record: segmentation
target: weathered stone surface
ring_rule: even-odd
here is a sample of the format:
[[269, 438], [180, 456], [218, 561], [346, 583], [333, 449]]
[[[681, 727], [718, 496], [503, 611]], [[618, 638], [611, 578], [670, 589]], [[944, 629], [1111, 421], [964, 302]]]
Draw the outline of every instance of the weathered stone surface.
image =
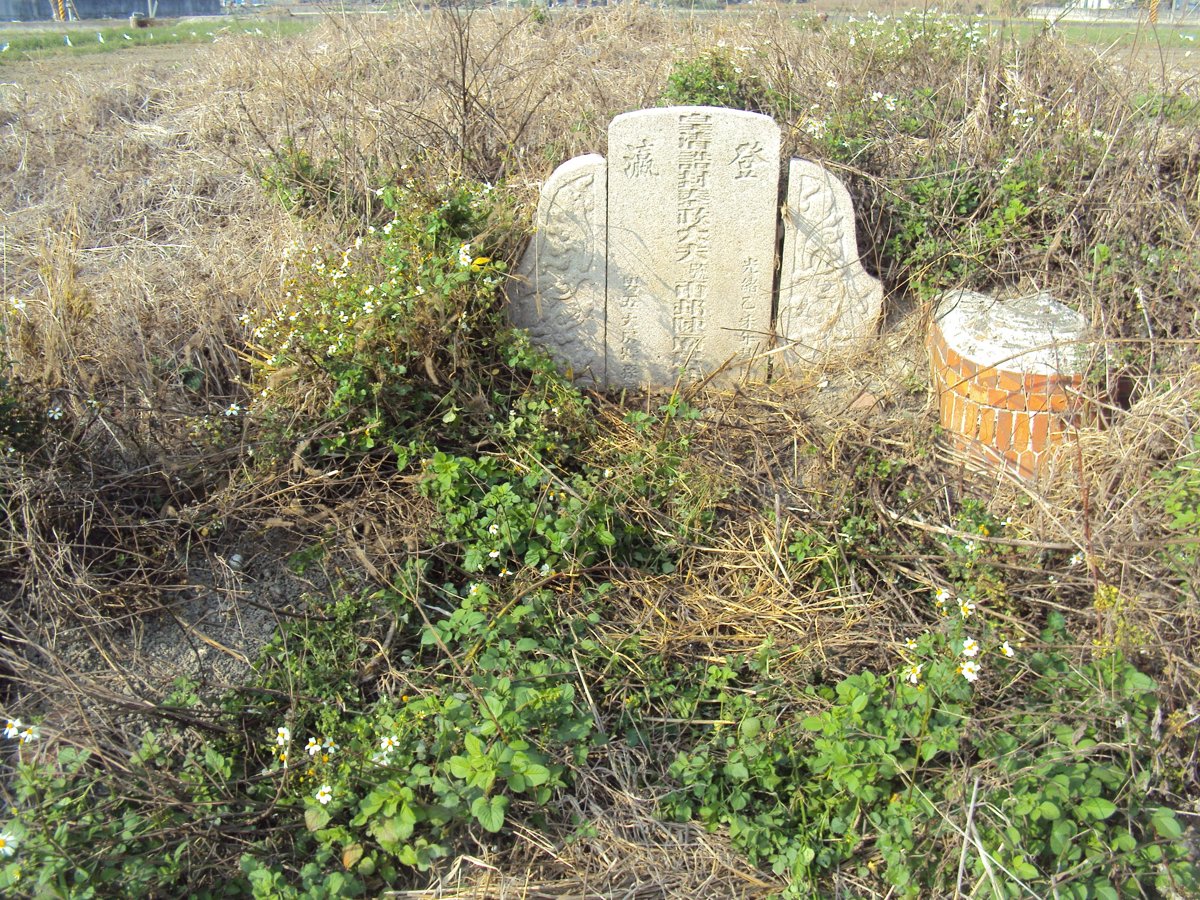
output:
[[607, 167], [603, 157], [593, 154], [572, 159], [557, 167], [543, 187], [537, 211], [534, 236], [517, 272], [517, 286], [510, 293], [510, 318], [514, 325], [528, 329], [534, 342], [550, 351], [571, 369], [579, 381], [603, 383], [605, 367], [605, 288], [607, 209]]
[[[779, 127], [766, 115], [707, 107], [673, 107], [633, 112], [615, 117], [609, 128], [608, 226], [607, 383], [614, 386], [671, 385], [684, 370], [686, 381], [714, 371], [732, 358], [745, 359], [764, 347], [770, 331], [771, 293], [776, 235], [780, 142]], [[734, 368], [731, 378], [745, 375]]]
[[956, 290], [944, 294], [938, 301], [934, 319], [947, 345], [961, 356], [979, 365], [1029, 374], [1048, 375], [1076, 375], [1086, 371], [1088, 359], [1087, 324], [1084, 317], [1044, 292], [1004, 301], [970, 290]]
[[789, 347], [783, 359], [810, 363], [845, 350], [873, 333], [882, 307], [882, 285], [865, 271], [859, 263], [851, 198], [843, 184], [822, 166], [794, 158], [789, 165], [778, 309], [777, 332], [781, 345]]

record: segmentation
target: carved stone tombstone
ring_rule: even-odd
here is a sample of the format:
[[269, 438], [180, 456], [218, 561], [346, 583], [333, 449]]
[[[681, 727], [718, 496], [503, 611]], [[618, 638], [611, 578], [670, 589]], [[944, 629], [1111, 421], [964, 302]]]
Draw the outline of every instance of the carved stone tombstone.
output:
[[832, 352], [843, 351], [872, 329], [882, 310], [882, 285], [865, 271], [859, 263], [851, 198], [845, 187], [826, 168], [808, 161], [792, 159], [789, 168], [776, 334], [789, 349], [784, 359], [812, 363]]
[[609, 128], [607, 382], [613, 385], [671, 384], [682, 373], [692, 381], [734, 359], [747, 359], [769, 336], [779, 171], [779, 128], [769, 117], [740, 111], [698, 107], [678, 107], [634, 112], [615, 117]]
[[551, 350], [582, 382], [605, 382], [605, 343], [607, 228], [607, 170], [604, 158], [594, 154], [571, 159], [557, 168], [542, 188], [537, 214], [535, 235], [516, 275], [524, 288], [512, 301], [509, 314], [514, 325], [528, 329], [535, 343]]
[[[546, 182], [538, 208], [535, 236], [518, 272], [517, 286], [510, 294], [511, 319], [571, 368], [576, 378], [617, 387], [666, 386], [720, 373], [719, 381], [765, 377], [767, 350], [786, 343], [789, 360], [809, 362], [870, 332], [881, 308], [882, 288], [858, 265], [850, 194], [829, 172], [815, 164], [793, 159], [790, 166], [779, 293], [774, 290], [779, 232], [780, 132], [769, 116], [721, 108], [675, 107], [624, 113], [610, 123], [608, 160], [594, 154], [564, 162]], [[773, 320], [774, 297], [779, 296], [779, 320]]]

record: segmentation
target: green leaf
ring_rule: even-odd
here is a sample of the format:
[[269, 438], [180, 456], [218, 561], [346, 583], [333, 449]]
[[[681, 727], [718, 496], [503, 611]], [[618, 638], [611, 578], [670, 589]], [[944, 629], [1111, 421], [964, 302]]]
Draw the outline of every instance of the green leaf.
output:
[[742, 721], [739, 728], [740, 735], [743, 740], [753, 740], [761, 732], [761, 719], [752, 716], [747, 718]]
[[531, 764], [525, 767], [523, 774], [531, 786], [539, 786], [548, 782], [551, 777], [551, 772], [547, 767], [539, 764]]
[[1158, 807], [1151, 814], [1151, 823], [1157, 834], [1161, 837], [1172, 840], [1177, 840], [1182, 836], [1183, 830], [1173, 811], [1165, 807]]
[[352, 843], [344, 848], [342, 856], [342, 864], [344, 868], [348, 870], [354, 867], [362, 858], [364, 854], [364, 847], [359, 843]]
[[862, 712], [866, 707], [869, 701], [869, 697], [865, 693], [860, 693], [851, 701], [850, 708], [853, 712], [858, 713]]
[[471, 813], [487, 831], [494, 833], [500, 831], [504, 822], [505, 812], [509, 803], [506, 797], [497, 795], [490, 798], [484, 797], [478, 797], [471, 805]]
[[459, 756], [454, 756], [449, 761], [449, 769], [454, 777], [466, 780], [470, 777], [473, 771], [472, 765], [465, 757]]
[[1042, 818], [1051, 820], [1056, 819], [1061, 815], [1059, 808], [1054, 804], [1048, 801], [1044, 801], [1038, 806], [1038, 811]]
[[734, 780], [743, 781], [749, 779], [749, 771], [745, 763], [732, 761], [725, 764], [723, 771], [726, 776]]
[[324, 807], [318, 806], [309, 806], [305, 812], [305, 822], [307, 829], [311, 832], [315, 832], [323, 828], [327, 825], [331, 818], [329, 813]]
[[1012, 865], [1013, 872], [1019, 877], [1025, 880], [1033, 880], [1039, 878], [1041, 873], [1035, 866], [1024, 860], [1015, 860]]
[[1092, 819], [1101, 820], [1107, 819], [1115, 813], [1117, 808], [1115, 804], [1105, 798], [1099, 797], [1095, 797], [1084, 800], [1079, 804], [1078, 808], [1081, 813]]

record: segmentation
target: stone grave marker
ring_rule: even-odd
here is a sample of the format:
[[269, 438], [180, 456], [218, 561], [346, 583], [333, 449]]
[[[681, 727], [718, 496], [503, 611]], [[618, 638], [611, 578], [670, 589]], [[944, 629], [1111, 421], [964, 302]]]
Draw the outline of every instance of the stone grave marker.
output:
[[848, 190], [826, 168], [809, 161], [792, 159], [789, 167], [786, 204], [784, 208], [784, 234], [779, 293], [777, 333], [781, 343], [787, 346], [786, 361], [816, 362], [827, 354], [845, 350], [871, 331], [882, 310], [882, 285], [860, 265], [855, 234], [853, 206]]
[[778, 201], [780, 129], [769, 117], [740, 111], [699, 107], [679, 107], [638, 111], [615, 117], [609, 128], [607, 382], [616, 386], [671, 385], [682, 371], [692, 381], [735, 358], [749, 358], [756, 347], [764, 347], [770, 331], [770, 304], [776, 235], [775, 207]]
[[528, 329], [535, 344], [548, 348], [582, 382], [605, 383], [605, 340], [607, 232], [607, 166], [603, 157], [592, 154], [572, 159], [559, 166], [543, 186], [536, 215], [534, 238], [516, 273], [523, 288], [510, 305], [510, 318], [514, 325]]
[[518, 271], [517, 287], [510, 293], [511, 317], [583, 380], [615, 387], [672, 386], [681, 375], [688, 383], [721, 371], [720, 381], [765, 377], [767, 351], [783, 342], [793, 360], [813, 361], [828, 347], [840, 349], [872, 330], [881, 307], [882, 287], [858, 265], [850, 195], [835, 177], [814, 163], [791, 161], [777, 324], [773, 319], [779, 236], [780, 132], [768, 116], [723, 108], [672, 107], [621, 114], [610, 123], [608, 160], [593, 154], [565, 162], [548, 179], [539, 202], [535, 236]]

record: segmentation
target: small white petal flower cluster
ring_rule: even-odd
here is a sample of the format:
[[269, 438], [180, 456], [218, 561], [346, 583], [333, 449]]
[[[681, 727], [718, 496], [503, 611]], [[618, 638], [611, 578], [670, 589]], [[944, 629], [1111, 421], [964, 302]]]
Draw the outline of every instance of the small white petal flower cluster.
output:
[[386, 766], [390, 764], [391, 755], [393, 751], [397, 749], [399, 745], [397, 738], [391, 735], [384, 735], [380, 741], [380, 749], [372, 757], [372, 762], [380, 766]]
[[310, 737], [306, 744], [305, 749], [310, 757], [316, 757], [319, 753], [322, 757], [322, 761], [326, 762], [340, 749], [339, 745], [331, 738], [325, 737], [322, 741], [315, 737]]
[[279, 726], [276, 730], [274, 741], [277, 748], [276, 753], [279, 760], [286, 767], [288, 763], [291, 740], [291, 733], [289, 728], [285, 726]]
[[882, 102], [886, 110], [890, 112], [896, 110], [898, 102], [896, 97], [889, 95], [885, 95], [878, 91], [874, 91], [870, 96], [870, 100], [874, 103], [878, 103]]
[[39, 736], [33, 726], [26, 726], [18, 719], [6, 719], [6, 724], [3, 733], [5, 738], [19, 741], [22, 744], [26, 744], [38, 739]]

